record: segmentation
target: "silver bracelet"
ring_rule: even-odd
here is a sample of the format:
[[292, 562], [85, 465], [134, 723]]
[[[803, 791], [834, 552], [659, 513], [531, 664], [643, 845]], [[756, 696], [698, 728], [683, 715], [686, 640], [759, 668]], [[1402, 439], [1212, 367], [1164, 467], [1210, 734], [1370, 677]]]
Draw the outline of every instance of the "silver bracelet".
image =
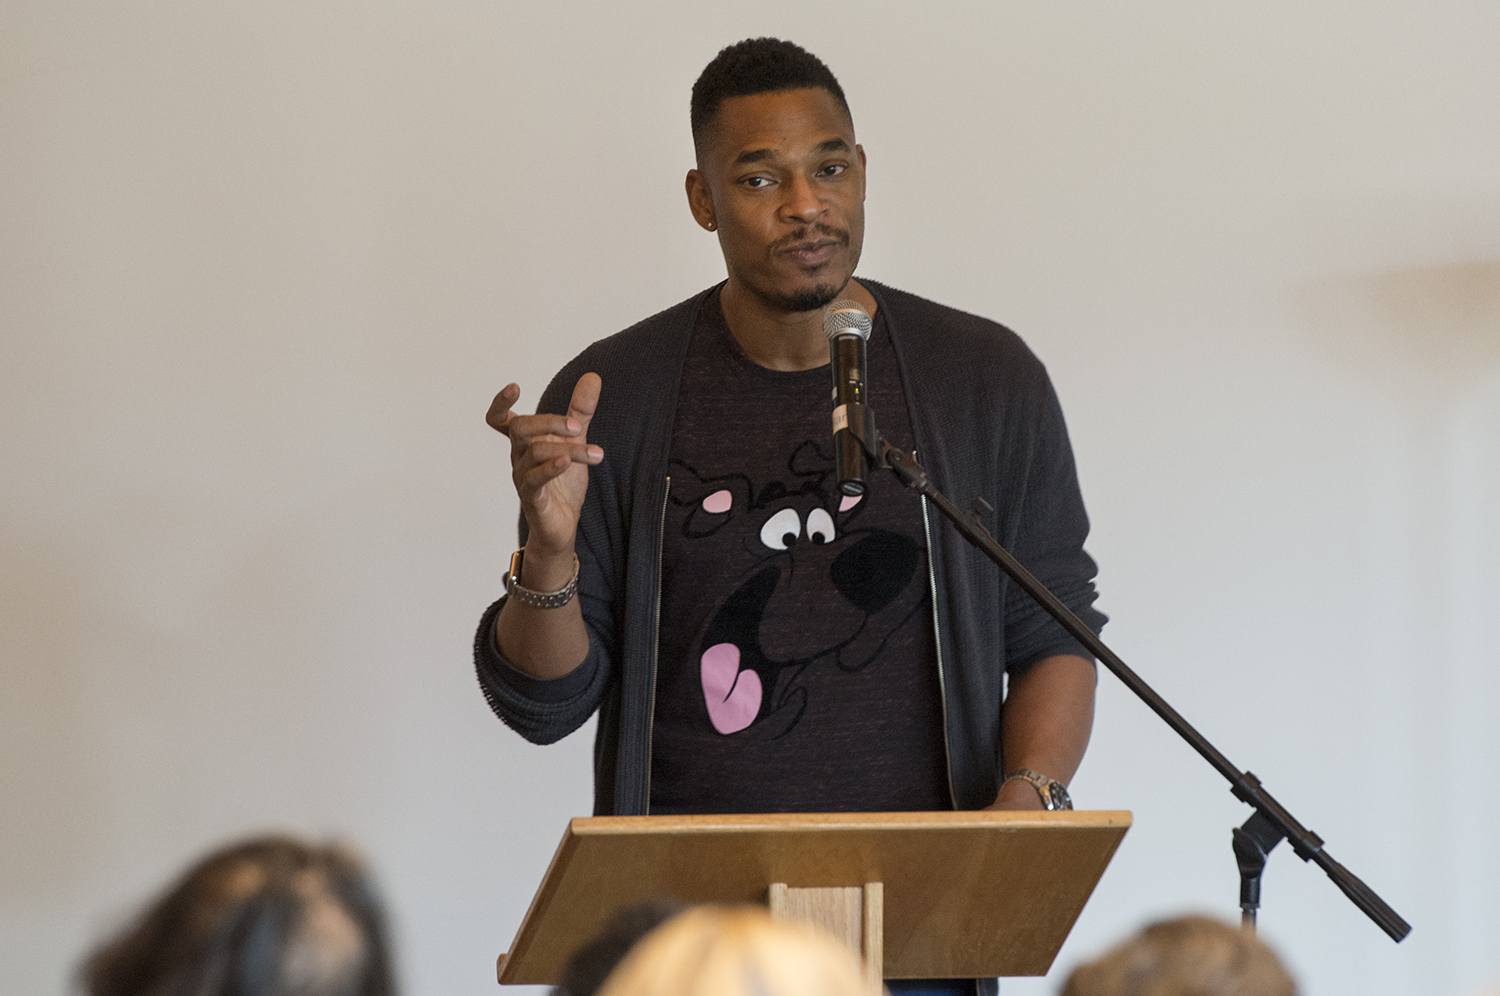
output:
[[509, 597], [526, 606], [538, 609], [553, 609], [563, 607], [573, 599], [577, 591], [580, 571], [580, 565], [576, 553], [574, 557], [574, 571], [569, 581], [563, 588], [550, 592], [540, 592], [524, 587], [520, 582], [523, 560], [524, 549], [515, 551], [511, 559], [510, 568], [505, 578], [505, 586]]
[[1002, 785], [1012, 780], [1023, 780], [1031, 784], [1038, 793], [1045, 809], [1049, 811], [1070, 810], [1074, 807], [1065, 785], [1056, 780], [1029, 769], [1017, 769], [1003, 780]]

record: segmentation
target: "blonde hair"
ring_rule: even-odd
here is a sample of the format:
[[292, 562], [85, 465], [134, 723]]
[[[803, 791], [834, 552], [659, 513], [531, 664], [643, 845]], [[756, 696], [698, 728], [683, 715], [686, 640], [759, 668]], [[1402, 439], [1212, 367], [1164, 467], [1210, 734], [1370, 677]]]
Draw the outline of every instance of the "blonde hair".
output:
[[608, 978], [597, 996], [869, 996], [876, 991], [855, 955], [839, 942], [809, 926], [774, 919], [762, 908], [703, 906], [679, 914], [645, 937]]
[[1212, 917], [1195, 915], [1154, 923], [1094, 961], [1081, 965], [1070, 975], [1061, 996], [1297, 996], [1297, 984], [1270, 949], [1253, 935]]

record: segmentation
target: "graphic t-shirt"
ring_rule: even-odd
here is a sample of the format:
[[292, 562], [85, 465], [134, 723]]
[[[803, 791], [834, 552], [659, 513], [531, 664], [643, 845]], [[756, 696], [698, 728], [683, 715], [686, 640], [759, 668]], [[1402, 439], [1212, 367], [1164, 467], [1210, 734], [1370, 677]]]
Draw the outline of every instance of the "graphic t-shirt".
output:
[[[870, 470], [865, 495], [856, 500], [839, 494], [834, 478], [829, 367], [795, 372], [771, 371], [752, 362], [732, 338], [715, 292], [700, 308], [686, 360], [671, 448], [651, 766], [652, 813], [950, 810], [927, 556], [919, 499], [886, 470]], [[869, 397], [881, 434], [902, 448], [912, 448], [910, 422], [888, 333], [878, 311], [869, 343]]]

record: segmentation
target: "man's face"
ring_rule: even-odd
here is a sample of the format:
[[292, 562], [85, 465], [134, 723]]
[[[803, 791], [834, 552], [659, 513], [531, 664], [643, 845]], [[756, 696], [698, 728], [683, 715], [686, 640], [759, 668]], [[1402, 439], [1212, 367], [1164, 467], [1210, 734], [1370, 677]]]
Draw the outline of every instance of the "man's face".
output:
[[690, 204], [701, 225], [717, 230], [730, 279], [777, 310], [800, 312], [822, 308], [841, 293], [856, 268], [862, 246], [866, 159], [855, 141], [852, 123], [838, 100], [823, 88], [807, 88], [725, 99], [705, 134], [699, 169], [688, 175]]

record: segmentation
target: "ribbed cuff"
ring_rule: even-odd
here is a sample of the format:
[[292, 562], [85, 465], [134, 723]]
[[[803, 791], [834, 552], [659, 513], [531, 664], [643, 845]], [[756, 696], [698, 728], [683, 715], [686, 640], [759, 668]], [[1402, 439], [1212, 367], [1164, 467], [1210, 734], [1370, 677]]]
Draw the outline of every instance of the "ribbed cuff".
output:
[[495, 636], [495, 621], [507, 598], [503, 596], [482, 615], [475, 643], [476, 655], [481, 663], [489, 666], [493, 677], [521, 697], [540, 703], [553, 704], [568, 701], [585, 692], [591, 683], [598, 662], [592, 650], [580, 665], [565, 675], [551, 679], [537, 678], [516, 667], [499, 649]]

